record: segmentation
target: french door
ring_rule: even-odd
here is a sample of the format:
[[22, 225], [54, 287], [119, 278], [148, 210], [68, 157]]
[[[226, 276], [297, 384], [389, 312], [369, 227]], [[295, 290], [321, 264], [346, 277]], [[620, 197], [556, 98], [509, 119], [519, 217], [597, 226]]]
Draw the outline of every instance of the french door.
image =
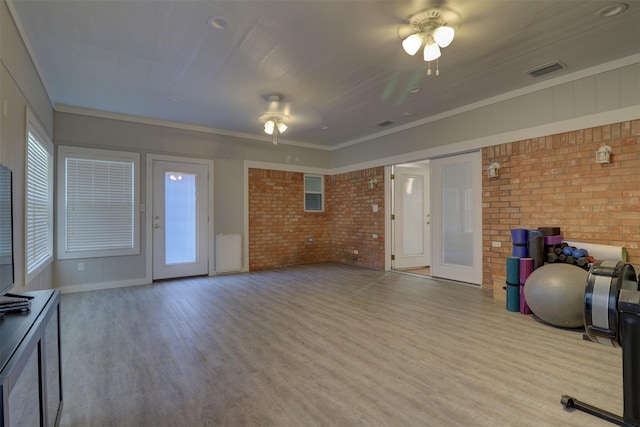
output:
[[152, 190], [153, 194], [152, 219], [152, 245], [153, 279], [172, 278], [207, 274], [209, 269], [209, 235], [208, 218], [209, 196], [209, 168], [207, 164], [152, 159]]
[[481, 285], [482, 281], [482, 222], [481, 193], [482, 169], [480, 152], [466, 154], [431, 160], [431, 177], [433, 253], [431, 271], [432, 276]]

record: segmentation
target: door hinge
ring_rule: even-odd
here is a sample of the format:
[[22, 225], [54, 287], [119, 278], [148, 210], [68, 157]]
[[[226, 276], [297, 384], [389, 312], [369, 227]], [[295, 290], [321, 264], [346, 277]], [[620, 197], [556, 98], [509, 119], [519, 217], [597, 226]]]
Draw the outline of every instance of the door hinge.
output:
[[391, 214], [391, 220], [395, 220], [395, 214]]
[[394, 261], [395, 260], [395, 256], [393, 253], [391, 256], [391, 260]]
[[395, 179], [395, 174], [391, 174], [391, 178], [392, 180]]

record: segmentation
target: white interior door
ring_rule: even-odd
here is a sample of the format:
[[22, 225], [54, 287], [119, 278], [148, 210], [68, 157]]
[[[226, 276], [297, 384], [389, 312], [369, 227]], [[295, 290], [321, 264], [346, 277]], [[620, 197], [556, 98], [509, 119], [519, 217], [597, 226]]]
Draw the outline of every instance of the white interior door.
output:
[[187, 163], [171, 161], [153, 160], [153, 202], [152, 223], [153, 279], [172, 278], [208, 274], [208, 257], [209, 237], [208, 226], [208, 194], [208, 168], [206, 164]]
[[394, 219], [393, 223], [394, 239], [394, 253], [393, 268], [398, 269], [425, 267], [430, 265], [430, 220], [428, 191], [429, 187], [429, 168], [428, 164], [411, 167], [395, 166], [394, 171]]
[[431, 160], [431, 193], [432, 197], [433, 253], [431, 271], [433, 276], [476, 284], [482, 284], [482, 224], [481, 191], [482, 172], [480, 151], [467, 154]]

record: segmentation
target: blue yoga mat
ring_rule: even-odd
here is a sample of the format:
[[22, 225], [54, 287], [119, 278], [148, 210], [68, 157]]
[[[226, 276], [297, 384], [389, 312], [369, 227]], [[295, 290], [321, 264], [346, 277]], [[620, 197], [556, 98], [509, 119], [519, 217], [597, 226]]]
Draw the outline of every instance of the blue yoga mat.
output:
[[522, 246], [518, 246], [514, 245], [513, 248], [512, 254], [514, 257], [521, 258], [527, 258], [529, 255], [528, 247], [526, 245]]
[[512, 256], [522, 258], [528, 257], [528, 242], [529, 230], [525, 229], [521, 229], [512, 229], [511, 232], [512, 241], [513, 245]]

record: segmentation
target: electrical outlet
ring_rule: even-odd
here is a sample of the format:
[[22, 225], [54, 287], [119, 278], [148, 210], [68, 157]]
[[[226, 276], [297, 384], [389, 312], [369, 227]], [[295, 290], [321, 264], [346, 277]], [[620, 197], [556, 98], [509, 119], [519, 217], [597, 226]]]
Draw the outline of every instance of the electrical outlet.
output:
[[358, 255], [359, 251], [357, 250], [355, 250], [353, 251], [354, 255]]
[[85, 270], [85, 264], [83, 263], [78, 263], [77, 266], [77, 271], [80, 272], [84, 272]]
[[499, 241], [493, 241], [492, 244], [492, 246], [498, 248], [502, 246], [501, 242]]

